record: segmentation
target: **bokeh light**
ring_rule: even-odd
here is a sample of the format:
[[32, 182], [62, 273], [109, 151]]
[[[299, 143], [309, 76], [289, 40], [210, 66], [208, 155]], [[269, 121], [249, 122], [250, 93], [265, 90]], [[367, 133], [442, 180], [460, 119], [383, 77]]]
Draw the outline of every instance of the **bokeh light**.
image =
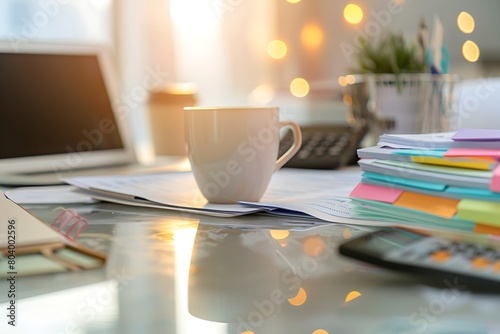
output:
[[343, 232], [343, 235], [344, 239], [350, 239], [352, 236], [352, 232], [349, 228], [345, 228]]
[[284, 58], [287, 53], [287, 46], [283, 41], [279, 40], [274, 40], [270, 42], [269, 41], [267, 48], [268, 55], [272, 58], [276, 59], [280, 59]]
[[353, 101], [351, 95], [349, 94], [344, 94], [343, 99], [344, 104], [347, 106], [351, 106]]
[[346, 296], [345, 301], [345, 303], [347, 303], [354, 299], [355, 299], [361, 296], [361, 293], [357, 291], [352, 291]]
[[292, 94], [293, 95], [297, 97], [304, 97], [308, 95], [309, 91], [309, 84], [305, 79], [301, 78], [294, 78], [290, 84], [290, 90]]
[[288, 300], [291, 305], [295, 306], [299, 306], [303, 304], [306, 300], [307, 298], [307, 294], [303, 288], [301, 287], [298, 292], [296, 296], [289, 299]]
[[277, 240], [281, 240], [286, 238], [289, 236], [290, 232], [287, 230], [270, 230], [270, 233], [273, 238]]
[[323, 329], [319, 329], [315, 330], [312, 334], [329, 334], [328, 331], [327, 331]]
[[345, 77], [344, 76], [340, 76], [338, 79], [338, 81], [339, 85], [343, 87], [347, 86], [347, 81]]
[[316, 236], [312, 236], [310, 237], [309, 237], [304, 241], [303, 246], [304, 253], [311, 257], [318, 256], [324, 252], [325, 248], [324, 242], [323, 241], [320, 237]]
[[480, 50], [477, 44], [472, 41], [468, 40], [463, 44], [462, 48], [462, 52], [463, 56], [467, 61], [472, 62], [476, 62], [479, 58], [480, 54]]
[[301, 32], [301, 41], [303, 46], [308, 49], [313, 50], [318, 48], [322, 45], [324, 38], [324, 34], [322, 29], [318, 25], [311, 23], [313, 24], [308, 24], [304, 26]]
[[349, 75], [345, 76], [346, 83], [350, 85], [355, 83], [356, 80], [355, 79], [354, 75]]
[[348, 4], [344, 9], [343, 16], [344, 14], [344, 18], [348, 23], [352, 24], [356, 24], [360, 23], [363, 18], [363, 11], [360, 6], [359, 6], [355, 4]]
[[463, 11], [458, 15], [457, 20], [457, 24], [459, 29], [464, 33], [469, 34], [473, 32], [475, 27], [475, 21], [471, 14], [467, 12]]

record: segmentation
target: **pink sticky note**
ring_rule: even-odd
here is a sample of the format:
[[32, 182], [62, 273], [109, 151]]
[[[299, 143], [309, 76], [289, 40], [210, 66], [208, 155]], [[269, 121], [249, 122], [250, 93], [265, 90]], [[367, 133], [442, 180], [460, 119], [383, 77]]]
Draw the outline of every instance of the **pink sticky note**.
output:
[[359, 183], [353, 190], [350, 195], [351, 197], [382, 202], [393, 203], [400, 197], [403, 192], [404, 191], [399, 189], [367, 184], [363, 183]]
[[500, 159], [500, 149], [489, 149], [469, 148], [451, 148], [446, 151], [443, 157], [490, 157], [496, 159]]
[[494, 171], [493, 174], [489, 189], [494, 192], [500, 192], [500, 166], [497, 166]]

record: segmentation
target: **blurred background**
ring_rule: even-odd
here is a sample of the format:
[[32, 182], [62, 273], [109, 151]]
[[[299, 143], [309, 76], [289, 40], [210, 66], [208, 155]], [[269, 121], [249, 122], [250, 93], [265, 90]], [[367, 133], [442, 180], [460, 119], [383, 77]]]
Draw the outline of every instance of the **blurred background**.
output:
[[[500, 76], [500, 40], [495, 34], [500, 31], [500, 2], [496, 0], [420, 0], [169, 0], [1, 0], [0, 5], [0, 39], [9, 41], [12, 46], [40, 41], [105, 44], [113, 52], [121, 92], [120, 101], [131, 111], [130, 120], [137, 145], [146, 147], [149, 140], [147, 108], [148, 97], [141, 85], [145, 77], [154, 73], [159, 86], [174, 83], [190, 83], [195, 87], [198, 105], [279, 105], [286, 118], [293, 119], [302, 124], [324, 122], [345, 122], [348, 105], [343, 100], [342, 89], [350, 69], [354, 67], [353, 56], [361, 37], [374, 37], [388, 30], [399, 31], [406, 36], [417, 36], [422, 19], [430, 29], [437, 14], [444, 26], [443, 41], [450, 54], [449, 72], [459, 74], [464, 81], [477, 82]], [[497, 88], [487, 88], [492, 97]]]

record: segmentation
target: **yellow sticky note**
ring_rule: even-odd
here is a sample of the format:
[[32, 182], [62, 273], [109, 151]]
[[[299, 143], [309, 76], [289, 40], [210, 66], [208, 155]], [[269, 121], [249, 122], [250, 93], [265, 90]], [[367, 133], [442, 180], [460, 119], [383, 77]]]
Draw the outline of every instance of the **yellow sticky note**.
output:
[[464, 168], [470, 169], [483, 170], [491, 170], [492, 165], [491, 162], [483, 160], [484, 161], [475, 160], [477, 161], [465, 160], [460, 161], [456, 160], [452, 160], [444, 158], [433, 157], [423, 156], [411, 156], [412, 161], [419, 163], [438, 165], [444, 166]]
[[405, 191], [396, 201], [393, 205], [399, 206], [407, 208], [421, 211], [432, 214], [438, 216], [450, 219], [455, 215], [457, 211], [457, 207], [459, 200], [427, 195], [414, 193]]

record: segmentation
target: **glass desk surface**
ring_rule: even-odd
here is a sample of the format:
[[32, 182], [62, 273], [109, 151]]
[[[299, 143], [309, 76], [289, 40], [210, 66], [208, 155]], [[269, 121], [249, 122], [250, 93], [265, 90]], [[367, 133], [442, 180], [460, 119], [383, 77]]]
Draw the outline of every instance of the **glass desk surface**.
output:
[[[364, 231], [356, 227], [331, 224], [314, 228], [270, 229], [266, 227], [290, 219], [259, 215], [234, 218], [216, 218], [175, 212], [129, 207], [106, 203], [73, 207], [90, 222], [90, 227], [77, 238], [87, 246], [107, 252], [108, 260], [105, 269], [17, 278], [17, 328], [6, 326], [5, 315], [0, 326], [0, 333], [137, 333], [218, 334], [305, 333], [309, 334], [378, 333], [500, 333], [500, 294], [471, 291], [459, 282], [427, 283], [407, 275], [395, 273], [341, 257], [337, 253], [338, 244]], [[54, 206], [25, 206], [31, 213], [45, 220]], [[8, 301], [6, 290], [1, 287], [0, 306], [5, 314]], [[231, 228], [231, 224], [241, 227], [247, 224], [262, 224], [263, 228]]]

